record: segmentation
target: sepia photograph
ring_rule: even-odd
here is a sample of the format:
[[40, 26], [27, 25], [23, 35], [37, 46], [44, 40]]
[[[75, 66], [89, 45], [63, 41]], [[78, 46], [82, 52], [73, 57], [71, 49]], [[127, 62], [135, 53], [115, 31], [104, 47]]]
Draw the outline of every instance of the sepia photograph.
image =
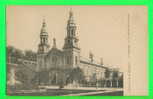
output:
[[7, 6], [6, 13], [7, 49], [6, 53], [7, 55], [6, 60], [7, 76], [6, 87], [7, 95], [12, 96], [127, 96], [136, 95], [143, 96], [148, 94], [147, 52], [147, 42], [148, 24], [147, 7], [143, 6], [50, 6]]

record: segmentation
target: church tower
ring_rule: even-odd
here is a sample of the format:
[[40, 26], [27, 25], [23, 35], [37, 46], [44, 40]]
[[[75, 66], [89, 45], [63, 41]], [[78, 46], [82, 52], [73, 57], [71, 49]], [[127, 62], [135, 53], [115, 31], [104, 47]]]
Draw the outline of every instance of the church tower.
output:
[[64, 52], [65, 61], [65, 65], [68, 66], [77, 67], [79, 65], [80, 61], [80, 48], [78, 47], [78, 43], [79, 39], [77, 38], [76, 31], [77, 26], [76, 25], [74, 21], [74, 18], [72, 10], [70, 10], [69, 14], [69, 18], [67, 22], [67, 34], [65, 39], [65, 43], [63, 48]]
[[47, 53], [49, 49], [48, 38], [48, 33], [46, 31], [46, 25], [45, 20], [43, 20], [42, 27], [40, 33], [40, 42], [38, 46], [38, 50], [37, 54], [38, 52], [37, 57], [37, 71], [39, 71], [45, 69], [45, 59], [46, 53]]

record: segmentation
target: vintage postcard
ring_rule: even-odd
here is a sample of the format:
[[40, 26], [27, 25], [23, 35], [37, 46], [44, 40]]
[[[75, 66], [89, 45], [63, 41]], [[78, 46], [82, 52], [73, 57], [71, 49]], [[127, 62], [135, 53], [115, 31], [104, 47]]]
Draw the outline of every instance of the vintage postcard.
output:
[[148, 10], [146, 6], [7, 6], [6, 18], [7, 28], [7, 60], [6, 64], [7, 70], [7, 81], [6, 85], [7, 95], [20, 96], [129, 96], [136, 95], [140, 96], [148, 95], [147, 49], [148, 19]]

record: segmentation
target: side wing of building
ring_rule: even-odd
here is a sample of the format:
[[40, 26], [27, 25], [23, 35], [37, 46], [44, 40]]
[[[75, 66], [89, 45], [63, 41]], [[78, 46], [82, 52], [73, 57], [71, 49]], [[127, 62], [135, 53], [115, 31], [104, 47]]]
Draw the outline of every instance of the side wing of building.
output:
[[104, 79], [105, 77], [105, 75], [106, 67], [103, 67], [102, 65], [89, 62], [88, 61], [80, 60], [80, 64], [79, 67], [83, 70], [85, 77], [87, 81], [98, 80]]

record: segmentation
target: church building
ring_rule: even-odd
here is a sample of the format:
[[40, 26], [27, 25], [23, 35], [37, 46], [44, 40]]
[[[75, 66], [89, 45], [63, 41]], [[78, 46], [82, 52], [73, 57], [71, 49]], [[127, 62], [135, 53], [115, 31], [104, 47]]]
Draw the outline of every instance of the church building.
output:
[[86, 60], [80, 56], [80, 50], [81, 50], [78, 45], [79, 39], [78, 39], [76, 31], [77, 29], [76, 23], [74, 22], [74, 18], [73, 13], [71, 10], [69, 13], [69, 17], [67, 23], [67, 33], [65, 39], [64, 46], [63, 44], [63, 49], [58, 49], [56, 45], [56, 40], [54, 37], [53, 41], [53, 45], [49, 45], [48, 42], [48, 34], [46, 30], [46, 24], [44, 20], [43, 22], [40, 34], [40, 42], [38, 46], [37, 59], [37, 66], [36, 70], [37, 72], [46, 71], [50, 70], [48, 75], [50, 84], [51, 84], [52, 80], [56, 80], [53, 78], [58, 78], [58, 72], [56, 72], [57, 69], [61, 69], [74, 68], [79, 67], [83, 72], [87, 81], [90, 81], [93, 77], [98, 80], [103, 79], [105, 76], [105, 72], [107, 68], [102, 64], [104, 63], [99, 64], [94, 62], [96, 61], [93, 60], [93, 54], [91, 53], [90, 52], [89, 59], [86, 59]]

